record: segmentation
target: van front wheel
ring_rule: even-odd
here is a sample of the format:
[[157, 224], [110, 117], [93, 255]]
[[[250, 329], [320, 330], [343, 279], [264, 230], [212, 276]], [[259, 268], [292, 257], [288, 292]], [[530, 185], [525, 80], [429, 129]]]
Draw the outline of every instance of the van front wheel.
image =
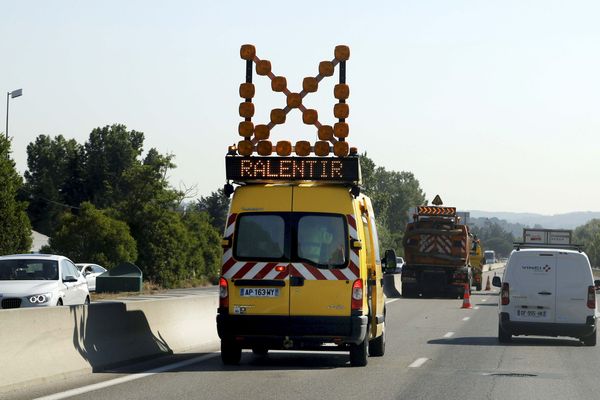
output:
[[221, 340], [221, 357], [223, 364], [228, 365], [236, 365], [240, 363], [241, 357], [241, 347], [233, 341]]
[[368, 333], [367, 336], [361, 343], [357, 344], [350, 344], [350, 363], [352, 367], [358, 367], [367, 365], [368, 346], [369, 338], [368, 340]]
[[582, 341], [585, 346], [596, 346], [597, 338], [597, 332], [595, 329], [594, 331], [591, 335], [582, 338]]

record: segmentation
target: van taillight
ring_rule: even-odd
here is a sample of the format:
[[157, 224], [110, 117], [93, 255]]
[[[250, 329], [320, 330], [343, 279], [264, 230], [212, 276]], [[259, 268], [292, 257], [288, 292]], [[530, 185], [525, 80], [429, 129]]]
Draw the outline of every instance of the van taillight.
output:
[[351, 310], [356, 311], [361, 311], [363, 304], [363, 283], [361, 279], [358, 279], [354, 281], [352, 288]]
[[229, 306], [228, 287], [228, 283], [226, 279], [222, 277], [221, 277], [219, 281], [219, 306], [222, 307], [226, 308]]
[[589, 286], [588, 288], [587, 307], [591, 309], [595, 309], [596, 305], [595, 286]]
[[510, 303], [509, 292], [509, 284], [505, 282], [505, 283], [502, 284], [501, 293], [501, 304], [503, 305], [507, 305]]

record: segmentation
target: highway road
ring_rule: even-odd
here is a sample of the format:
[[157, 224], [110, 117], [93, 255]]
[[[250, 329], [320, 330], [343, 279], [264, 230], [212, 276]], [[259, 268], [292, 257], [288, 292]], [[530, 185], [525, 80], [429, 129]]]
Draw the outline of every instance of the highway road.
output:
[[600, 397], [598, 374], [600, 370], [600, 347], [584, 347], [573, 339], [519, 337], [510, 345], [500, 345], [497, 341], [497, 290], [477, 292], [472, 296], [473, 310], [461, 309], [462, 300], [440, 299], [389, 299], [387, 306], [387, 344], [385, 357], [370, 358], [368, 366], [361, 368], [350, 368], [347, 353], [328, 353], [272, 352], [266, 357], [255, 356], [250, 352], [244, 353], [241, 364], [235, 367], [226, 367], [221, 364], [218, 352], [199, 352], [182, 354], [108, 372], [75, 378], [59, 384], [49, 384], [10, 394], [6, 399], [29, 399], [43, 396], [47, 399], [71, 398], [100, 400], [125, 399], [331, 399], [345, 400], [358, 398], [381, 399], [504, 399], [592, 399]]

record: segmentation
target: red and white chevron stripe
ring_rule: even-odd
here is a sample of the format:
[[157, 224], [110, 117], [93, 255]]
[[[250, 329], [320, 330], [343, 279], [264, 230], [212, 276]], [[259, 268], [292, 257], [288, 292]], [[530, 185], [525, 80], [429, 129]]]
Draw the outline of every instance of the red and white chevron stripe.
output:
[[421, 235], [420, 246], [420, 252], [425, 253], [429, 253], [434, 251], [441, 254], [446, 254], [450, 255], [452, 250], [452, 241], [449, 237], [442, 235]]
[[[347, 267], [342, 269], [323, 269], [317, 268], [305, 263], [252, 262], [236, 261], [233, 257], [233, 250], [230, 248], [223, 253], [221, 275], [227, 279], [277, 279], [286, 280], [291, 276], [303, 277], [307, 280], [354, 280], [359, 278], [360, 274], [359, 263], [360, 265], [359, 251], [356, 249], [349, 249], [350, 258]], [[353, 239], [358, 239], [358, 235], [356, 227], [356, 221], [353, 215], [347, 215], [349, 236]], [[234, 234], [235, 221], [238, 214], [231, 214], [228, 219], [225, 231], [224, 237], [230, 237]]]

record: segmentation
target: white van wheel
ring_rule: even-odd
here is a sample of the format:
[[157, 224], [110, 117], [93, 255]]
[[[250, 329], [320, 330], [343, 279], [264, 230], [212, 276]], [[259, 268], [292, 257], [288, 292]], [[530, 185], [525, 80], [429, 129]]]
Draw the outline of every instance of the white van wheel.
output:
[[590, 335], [581, 339], [584, 345], [587, 346], [596, 346], [597, 338], [597, 332], [595, 329], [594, 332]]
[[512, 335], [505, 331], [499, 324], [498, 327], [498, 341], [501, 343], [508, 343], [512, 341]]

